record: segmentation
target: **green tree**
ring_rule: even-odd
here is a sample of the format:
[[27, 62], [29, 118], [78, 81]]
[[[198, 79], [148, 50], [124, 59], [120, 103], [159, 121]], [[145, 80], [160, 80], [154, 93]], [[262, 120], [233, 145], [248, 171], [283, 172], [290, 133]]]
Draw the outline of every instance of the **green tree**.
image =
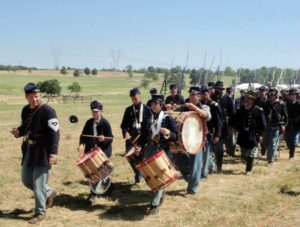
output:
[[150, 83], [150, 80], [146, 78], [142, 79], [140, 87], [144, 88], [148, 88]]
[[84, 72], [86, 75], [90, 75], [91, 71], [87, 66], [84, 70]]
[[199, 83], [199, 78], [201, 74], [202, 70], [200, 70], [192, 69], [190, 74], [189, 76], [191, 80], [190, 79], [190, 84], [195, 85]]
[[129, 78], [132, 78], [133, 76], [133, 69], [132, 65], [127, 65], [125, 68], [125, 69], [128, 74]]
[[58, 80], [54, 79], [50, 80], [48, 80], [41, 82], [38, 83], [38, 85], [40, 88], [41, 92], [43, 92], [47, 94], [55, 95], [59, 95], [61, 91], [61, 88], [59, 84]]
[[73, 82], [72, 85], [68, 86], [68, 90], [72, 91], [70, 92], [75, 92], [76, 96], [80, 94], [78, 93], [81, 92], [81, 87], [79, 83], [77, 82]]
[[60, 74], [66, 75], [67, 74], [67, 70], [66, 67], [63, 66], [60, 71]]
[[177, 66], [173, 68], [167, 73], [167, 76], [165, 73], [165, 75], [167, 79], [167, 84], [175, 83], [179, 88], [184, 88], [185, 86], [185, 82], [184, 77], [182, 81], [182, 76], [186, 76], [182, 74], [184, 73], [183, 72], [180, 66]]
[[231, 76], [231, 77], [235, 76], [235, 71], [229, 66], [228, 65], [225, 69], [224, 74], [226, 76]]
[[98, 74], [98, 72], [96, 68], [94, 68], [93, 70], [92, 68], [91, 74], [94, 75], [94, 76]]
[[144, 78], [150, 81], [150, 80], [157, 81], [159, 79], [158, 74], [153, 66], [149, 66], [147, 69], [147, 70], [144, 75]]
[[75, 77], [79, 77], [80, 75], [80, 70], [79, 69], [75, 69], [73, 75]]

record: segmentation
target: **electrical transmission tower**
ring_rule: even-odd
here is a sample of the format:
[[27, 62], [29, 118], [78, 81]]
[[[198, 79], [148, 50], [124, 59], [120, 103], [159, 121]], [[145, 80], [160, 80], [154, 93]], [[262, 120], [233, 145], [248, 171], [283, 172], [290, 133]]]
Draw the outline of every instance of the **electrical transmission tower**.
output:
[[111, 67], [113, 71], [115, 71], [119, 70], [119, 61], [121, 56], [121, 52], [120, 48], [119, 50], [116, 50], [112, 49], [110, 53], [112, 58]]

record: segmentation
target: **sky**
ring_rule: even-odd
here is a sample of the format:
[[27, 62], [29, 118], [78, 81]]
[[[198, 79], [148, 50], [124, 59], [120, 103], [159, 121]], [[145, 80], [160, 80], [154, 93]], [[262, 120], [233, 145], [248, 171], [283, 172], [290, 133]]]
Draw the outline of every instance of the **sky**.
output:
[[287, 68], [300, 68], [300, 0], [147, 0], [32, 0], [1, 0], [0, 38], [0, 65], [22, 65], [31, 67], [48, 68], [67, 66], [78, 68], [88, 67], [101, 69], [113, 67], [121, 69], [130, 64], [136, 69], [151, 66], [168, 68], [178, 66], [192, 68], [198, 68], [202, 67], [215, 69], [219, 66], [223, 68], [230, 66], [234, 68], [246, 67], [253, 69], [263, 66], [275, 66]]

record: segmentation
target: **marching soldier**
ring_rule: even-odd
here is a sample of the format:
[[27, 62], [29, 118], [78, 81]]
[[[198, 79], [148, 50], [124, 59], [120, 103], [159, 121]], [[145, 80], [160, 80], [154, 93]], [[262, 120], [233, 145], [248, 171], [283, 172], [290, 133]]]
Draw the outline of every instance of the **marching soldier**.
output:
[[279, 140], [280, 133], [284, 133], [286, 124], [287, 124], [288, 118], [287, 110], [285, 105], [284, 102], [278, 99], [278, 92], [279, 91], [274, 88], [270, 88], [268, 93], [269, 97], [269, 98], [265, 106], [264, 111], [266, 119], [267, 124], [266, 129], [266, 135], [265, 133], [266, 138], [265, 140], [266, 144], [265, 144], [267, 152], [267, 157], [268, 165], [270, 166], [274, 162], [277, 155]]
[[39, 87], [33, 83], [28, 83], [24, 88], [26, 98], [28, 102], [28, 105], [24, 106], [21, 116], [22, 120], [21, 126], [12, 129], [11, 134], [18, 138], [23, 137], [22, 150], [22, 181], [25, 186], [34, 192], [35, 204], [35, 214], [29, 221], [29, 223], [34, 224], [41, 222], [45, 219], [46, 209], [53, 205], [53, 201], [57, 194], [48, 184], [48, 179], [50, 175], [51, 166], [57, 163], [58, 146], [60, 137], [59, 124], [55, 110], [47, 104], [43, 104]]
[[236, 110], [240, 108], [244, 105], [245, 97], [245, 91], [246, 90], [242, 89], [240, 91], [240, 97], [236, 99], [235, 100], [235, 106]]
[[[235, 110], [232, 99], [227, 95], [223, 95], [224, 85], [222, 81], [217, 81], [215, 85], [214, 86], [215, 93], [212, 97], [213, 100], [219, 103], [220, 107], [221, 105], [223, 120], [223, 124], [222, 133], [219, 141], [216, 145], [215, 152], [216, 150], [216, 157], [217, 173], [220, 174], [222, 173], [222, 169], [223, 159], [224, 153], [223, 146], [226, 142], [228, 145], [228, 139], [232, 134], [233, 133], [231, 128], [228, 123], [235, 112]], [[234, 155], [234, 152], [233, 147], [232, 149], [227, 151], [228, 154], [233, 155]]]
[[232, 118], [230, 122], [231, 124], [238, 132], [237, 144], [241, 147], [241, 154], [242, 158], [246, 161], [246, 175], [251, 175], [255, 156], [256, 156], [258, 145], [259, 140], [261, 140], [263, 132], [266, 126], [265, 117], [263, 112], [261, 108], [260, 108], [254, 104], [255, 96], [255, 92], [251, 91], [247, 91], [245, 95], [245, 105], [238, 109], [236, 114]]
[[[264, 85], [263, 85], [259, 87], [258, 91], [258, 95], [255, 100], [255, 105], [256, 105], [264, 110], [267, 102], [268, 100], [268, 95], [267, 97], [268, 91], [268, 87]], [[266, 153], [266, 149], [265, 144], [267, 143], [266, 138], [267, 140], [266, 132], [265, 130], [263, 137], [263, 141], [260, 142], [260, 148], [261, 146], [260, 152], [263, 157]]]
[[[81, 135], [80, 138], [78, 150], [80, 152], [84, 151], [85, 154], [90, 151], [94, 147], [99, 147], [105, 154], [109, 159], [112, 154], [112, 148], [113, 136], [111, 126], [109, 122], [103, 117], [103, 104], [95, 100], [90, 103], [90, 107], [92, 114], [92, 118], [86, 121], [86, 122]], [[90, 195], [88, 198], [90, 205], [94, 205], [97, 195], [93, 192], [98, 185], [90, 183], [90, 189], [91, 187]], [[105, 185], [110, 183], [110, 178], [105, 178], [107, 179], [102, 180], [101, 184]], [[114, 185], [110, 184], [110, 188], [106, 189], [111, 192], [113, 190], [113, 186]]]
[[[156, 94], [152, 96], [151, 105], [152, 117], [149, 119], [146, 133], [148, 134], [147, 142], [148, 144], [145, 149], [141, 149], [145, 159], [152, 156], [161, 150], [164, 150], [166, 154], [170, 157], [171, 155], [169, 151], [169, 141], [176, 141], [178, 136], [176, 125], [176, 121], [171, 117], [165, 114], [162, 109], [164, 102], [164, 96], [161, 94]], [[151, 193], [151, 198], [150, 203], [146, 210], [145, 215], [155, 214], [159, 212], [159, 207], [162, 203], [164, 194], [164, 189], [159, 190], [159, 191]]]
[[300, 130], [300, 104], [297, 100], [298, 93], [297, 90], [292, 88], [289, 92], [288, 99], [286, 103], [288, 115], [288, 121], [287, 128], [285, 134], [286, 143], [289, 150], [289, 159], [292, 160], [294, 159], [295, 149], [295, 148], [297, 144], [297, 135], [299, 134]]
[[[194, 195], [197, 193], [200, 181], [201, 176], [202, 164], [202, 158], [203, 152], [202, 150], [195, 154], [191, 154], [183, 153], [179, 152], [173, 155], [174, 159], [176, 165], [180, 171], [183, 177], [188, 183], [187, 192], [186, 196], [189, 197]], [[199, 87], [190, 87], [189, 92], [189, 97], [190, 103], [186, 103], [185, 105], [178, 108], [175, 111], [185, 112], [190, 111], [195, 111], [199, 116], [203, 118], [208, 122], [211, 118], [210, 108], [206, 105], [200, 103], [201, 96], [201, 92]]]
[[220, 105], [216, 102], [211, 99], [210, 95], [209, 88], [202, 88], [202, 104], [203, 104], [207, 105], [210, 109], [211, 115], [211, 120], [207, 122], [207, 126], [208, 130], [206, 148], [205, 152], [203, 153], [203, 157], [202, 178], [208, 178], [209, 168], [214, 162], [212, 158], [212, 157], [214, 150], [215, 145], [218, 143], [221, 136], [223, 124], [222, 115], [222, 111]]
[[177, 88], [176, 84], [171, 84], [169, 87], [170, 91], [170, 95], [166, 97], [165, 103], [165, 107], [168, 111], [169, 110], [176, 108], [179, 105], [181, 105], [185, 103], [183, 96], [180, 95], [178, 91], [178, 86]]
[[147, 105], [150, 109], [151, 107], [151, 100], [153, 95], [157, 94], [157, 89], [155, 88], [151, 88], [150, 91], [151, 99], [147, 101]]
[[[138, 88], [133, 88], [130, 92], [130, 96], [133, 104], [127, 107], [124, 113], [123, 120], [122, 118], [121, 126], [123, 137], [126, 141], [125, 146], [127, 150], [133, 146], [137, 145], [144, 146], [143, 142], [145, 142], [147, 137], [147, 123], [151, 116], [151, 112], [150, 108], [146, 105], [141, 102], [140, 92]], [[143, 178], [140, 172], [136, 168], [136, 162], [134, 159], [130, 159], [129, 162], [135, 174], [135, 183], [139, 183], [142, 178]], [[134, 142], [136, 144], [131, 144]]]

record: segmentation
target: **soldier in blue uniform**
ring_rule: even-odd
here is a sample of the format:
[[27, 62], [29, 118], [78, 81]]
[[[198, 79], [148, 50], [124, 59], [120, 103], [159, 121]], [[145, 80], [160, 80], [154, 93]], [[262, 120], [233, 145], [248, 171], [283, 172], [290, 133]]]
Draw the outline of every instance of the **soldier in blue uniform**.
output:
[[166, 97], [165, 103], [165, 107], [167, 110], [171, 110], [175, 108], [180, 105], [184, 104], [185, 103], [184, 98], [183, 96], [179, 94], [178, 88], [176, 84], [171, 84], [169, 87], [170, 91], [170, 95]]
[[[194, 195], [197, 193], [200, 182], [201, 176], [202, 164], [202, 160], [203, 150], [202, 150], [195, 154], [191, 154], [179, 152], [174, 154], [173, 156], [175, 164], [181, 173], [183, 177], [188, 183], [186, 196], [189, 197]], [[179, 108], [175, 110], [180, 112], [195, 111], [196, 113], [207, 121], [211, 120], [211, 116], [210, 109], [207, 105], [200, 103], [201, 95], [201, 89], [198, 87], [190, 87], [189, 92], [189, 97], [190, 103], [187, 103]]]
[[236, 114], [231, 118], [230, 123], [238, 132], [238, 136], [237, 143], [241, 148], [241, 154], [242, 158], [246, 161], [246, 175], [251, 175], [252, 173], [253, 164], [257, 151], [258, 144], [261, 139], [266, 126], [265, 117], [262, 109], [254, 104], [255, 96], [256, 95], [254, 91], [248, 91], [245, 95], [245, 105], [238, 109]]
[[[215, 94], [211, 97], [214, 101], [218, 102], [221, 107], [222, 110], [223, 122], [222, 134], [219, 141], [216, 145], [215, 152], [216, 150], [216, 157], [217, 173], [220, 174], [222, 173], [222, 168], [224, 152], [223, 148], [224, 144], [228, 141], [233, 132], [230, 126], [229, 125], [230, 118], [232, 117], [235, 112], [235, 108], [232, 99], [227, 95], [223, 95], [224, 85], [222, 81], [217, 81], [215, 85], [214, 84]], [[234, 151], [232, 150], [228, 150], [227, 153], [234, 155]]]
[[[86, 153], [90, 151], [94, 147], [99, 147], [105, 154], [109, 159], [112, 154], [112, 148], [113, 136], [111, 126], [109, 122], [103, 116], [103, 104], [95, 100], [90, 103], [90, 107], [92, 114], [92, 118], [86, 121], [86, 122], [81, 135], [80, 138], [78, 151]], [[95, 204], [96, 195], [93, 191], [98, 185], [90, 183], [91, 190], [90, 195], [88, 199], [91, 205]], [[111, 178], [107, 178], [100, 183], [104, 184], [109, 182]], [[110, 184], [109, 192], [111, 192], [113, 188], [112, 184]], [[89, 137], [85, 137], [84, 135], [96, 136], [95, 138]]]
[[268, 94], [269, 98], [264, 108], [264, 111], [267, 123], [266, 132], [265, 137], [266, 135], [265, 144], [267, 153], [267, 157], [268, 165], [272, 165], [273, 161], [274, 162], [277, 155], [278, 150], [279, 138], [280, 133], [284, 133], [286, 125], [288, 120], [288, 116], [286, 106], [284, 102], [278, 99], [278, 92], [279, 91], [274, 88], [270, 88]]
[[[147, 136], [147, 141], [144, 141], [144, 143], [148, 143], [144, 149], [141, 149], [145, 159], [150, 157], [161, 150], [164, 150], [171, 160], [171, 155], [169, 149], [169, 141], [176, 141], [178, 137], [178, 134], [176, 126], [176, 121], [171, 117], [164, 113], [162, 109], [164, 102], [164, 96], [161, 94], [156, 94], [152, 96], [151, 105], [152, 117], [148, 120], [148, 124], [146, 132]], [[151, 198], [150, 203], [146, 210], [145, 214], [148, 215], [157, 213], [159, 211], [159, 207], [162, 203], [163, 193], [164, 195], [164, 188], [156, 192], [151, 192]]]
[[151, 99], [147, 101], [147, 105], [150, 109], [151, 107], [151, 100], [153, 95], [157, 94], [157, 89], [155, 88], [151, 88], [150, 91]]
[[[201, 103], [206, 105], [210, 108], [211, 116], [211, 120], [207, 122], [208, 133], [207, 136], [207, 141], [205, 146], [206, 148], [204, 153], [203, 154], [203, 161], [202, 172], [201, 177], [205, 179], [208, 177], [209, 169], [210, 166], [213, 165], [213, 154], [215, 145], [218, 143], [221, 136], [223, 124], [222, 115], [222, 111], [220, 105], [216, 102], [211, 99], [209, 89], [208, 87], [204, 87], [201, 91], [202, 91], [202, 99]], [[212, 171], [213, 169], [215, 167], [212, 167]]]
[[245, 92], [247, 92], [243, 89], [241, 89], [240, 92], [240, 97], [236, 99], [235, 100], [235, 106], [236, 110], [240, 108], [244, 105], [245, 97]]
[[28, 105], [24, 106], [21, 116], [22, 120], [21, 126], [12, 129], [11, 133], [17, 138], [23, 137], [22, 150], [22, 181], [25, 186], [34, 192], [35, 204], [35, 213], [28, 223], [35, 224], [44, 220], [46, 213], [46, 208], [53, 206], [53, 201], [57, 193], [48, 185], [48, 179], [50, 175], [51, 166], [57, 163], [57, 159], [59, 140], [60, 139], [59, 124], [55, 110], [47, 104], [42, 103], [41, 95], [39, 87], [33, 83], [28, 83], [24, 88], [26, 98], [28, 102]]
[[[146, 105], [141, 102], [140, 92], [138, 88], [134, 88], [130, 90], [130, 96], [133, 104], [127, 107], [125, 110], [121, 124], [121, 126], [123, 137], [126, 141], [126, 145], [125, 143], [126, 150], [133, 146], [132, 142], [136, 143], [133, 145], [138, 145], [143, 147], [147, 137], [147, 133], [146, 126], [147, 128], [147, 123], [151, 116], [151, 109]], [[135, 159], [130, 159], [129, 162], [135, 174], [135, 183], [139, 183], [142, 178], [143, 178], [140, 172], [135, 168], [141, 158], [136, 156]], [[137, 135], [139, 137], [136, 141]]]
[[285, 134], [286, 143], [289, 150], [289, 159], [292, 160], [294, 159], [295, 149], [297, 142], [297, 135], [299, 134], [300, 130], [300, 104], [297, 100], [298, 94], [299, 94], [296, 89], [292, 88], [289, 92], [288, 98], [286, 103], [288, 115], [288, 122]]
[[[268, 87], [264, 85], [263, 85], [261, 86], [260, 86], [258, 91], [258, 95], [255, 100], [255, 105], [256, 105], [264, 110], [267, 102], [268, 100], [268, 95], [267, 97], [268, 91]], [[260, 142], [260, 152], [263, 157], [266, 153], [266, 149], [265, 144], [267, 143], [266, 138], [267, 140], [266, 132], [267, 134], [266, 130], [263, 136], [263, 141]]]

